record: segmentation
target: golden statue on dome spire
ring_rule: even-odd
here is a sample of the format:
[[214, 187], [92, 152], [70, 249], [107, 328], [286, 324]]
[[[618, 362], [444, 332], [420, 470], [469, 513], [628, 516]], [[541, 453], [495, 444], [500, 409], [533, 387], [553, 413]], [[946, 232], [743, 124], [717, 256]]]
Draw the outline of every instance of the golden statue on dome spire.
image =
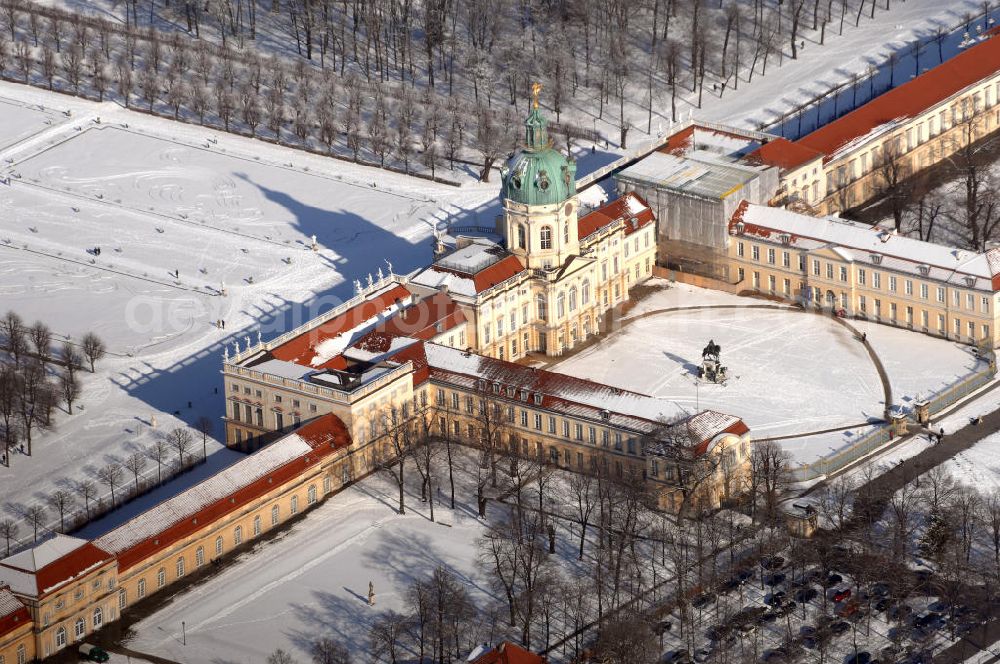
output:
[[533, 109], [539, 109], [539, 96], [542, 89], [542, 84], [538, 82], [534, 82], [531, 87], [531, 89], [533, 100]]

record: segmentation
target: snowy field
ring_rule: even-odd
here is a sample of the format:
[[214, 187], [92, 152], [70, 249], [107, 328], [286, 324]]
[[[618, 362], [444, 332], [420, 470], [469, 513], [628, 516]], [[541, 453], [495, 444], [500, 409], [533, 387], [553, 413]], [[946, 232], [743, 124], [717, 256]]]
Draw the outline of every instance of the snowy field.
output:
[[[162, 433], [205, 416], [214, 421], [216, 437], [221, 434], [220, 362], [223, 348], [262, 332], [265, 339], [296, 326], [353, 295], [352, 282], [380, 269], [404, 273], [430, 260], [432, 225], [455, 216], [472, 225], [496, 195], [491, 186], [448, 187], [244, 139], [148, 117], [117, 108], [5, 83], [0, 91], [18, 111], [0, 133], [0, 146], [26, 132], [34, 135], [0, 151], [10, 183], [0, 189], [0, 311], [15, 310], [30, 324], [41, 319], [55, 332], [55, 346], [93, 330], [105, 339], [109, 350], [96, 375], [85, 373], [83, 398], [72, 416], [58, 411], [55, 429], [35, 437], [32, 456], [13, 454], [11, 468], [0, 466], [0, 517], [20, 518], [29, 503], [42, 503], [55, 488], [73, 488], [105, 464], [146, 448]], [[212, 468], [226, 464], [224, 456], [212, 461]], [[210, 456], [222, 446], [210, 440]], [[31, 530], [21, 521], [21, 539]]]
[[43, 130], [49, 125], [56, 121], [56, 114], [51, 111], [45, 111], [8, 99], [0, 99], [0, 117], [4, 118], [0, 126], [0, 149], [6, 148], [27, 138]]
[[[323, 636], [333, 637], [364, 661], [369, 650], [368, 629], [380, 612], [390, 609], [407, 612], [406, 588], [414, 580], [428, 578], [439, 565], [452, 570], [481, 611], [502, 598], [490, 591], [488, 575], [477, 566], [477, 541], [486, 527], [475, 511], [475, 477], [466, 470], [476, 462], [462, 451], [456, 457], [456, 510], [448, 509], [446, 496], [438, 493], [435, 506], [436, 522], [430, 522], [428, 506], [419, 499], [419, 476], [410, 466], [405, 516], [397, 513], [398, 488], [387, 475], [374, 475], [336, 495], [272, 541], [258, 545], [210, 579], [180, 593], [156, 613], [132, 626], [136, 636], [126, 646], [190, 664], [261, 663], [275, 648], [284, 648], [301, 661], [306, 661], [310, 641]], [[575, 570], [577, 530], [571, 533], [557, 524], [558, 552], [562, 571]], [[436, 474], [443, 493], [447, 490], [446, 467], [442, 464]], [[508, 509], [491, 502], [487, 518], [497, 518]], [[376, 607], [367, 606], [368, 581], [374, 584]], [[185, 621], [187, 645], [182, 645], [181, 620]]]
[[[556, 364], [553, 369], [674, 401], [687, 410], [712, 409], [743, 417], [757, 438], [789, 436], [837, 428], [851, 428], [783, 443], [797, 461], [806, 462], [840, 448], [869, 430], [867, 423], [881, 419], [885, 407], [881, 382], [869, 356], [850, 331], [828, 317], [787, 310], [764, 308], [772, 303], [679, 285], [648, 294], [630, 310], [620, 328], [599, 344]], [[928, 396], [980, 366], [965, 346], [896, 328], [866, 323], [863, 328], [887, 370], [896, 404], [909, 404], [918, 394]], [[724, 386], [694, 380], [703, 349], [710, 339], [721, 345], [723, 364], [729, 368], [730, 378]], [[663, 280], [653, 280], [652, 286], [664, 286]], [[684, 310], [691, 307], [713, 307], [700, 310]]]

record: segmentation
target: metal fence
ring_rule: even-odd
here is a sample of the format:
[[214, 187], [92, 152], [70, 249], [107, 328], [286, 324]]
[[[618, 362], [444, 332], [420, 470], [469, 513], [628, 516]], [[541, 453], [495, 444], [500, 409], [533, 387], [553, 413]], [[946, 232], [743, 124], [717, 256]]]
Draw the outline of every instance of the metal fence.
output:
[[881, 425], [861, 438], [851, 446], [840, 450], [809, 464], [801, 464], [790, 471], [792, 481], [804, 481], [811, 480], [836, 471], [872, 452], [890, 439], [891, 426], [887, 425]]
[[[801, 464], [790, 471], [793, 481], [807, 481], [835, 472], [869, 454], [891, 439], [891, 425], [881, 425], [851, 445], [809, 464]], [[992, 367], [968, 374], [935, 394], [929, 401], [929, 408], [932, 415], [940, 412], [977, 390], [994, 378], [996, 371]]]

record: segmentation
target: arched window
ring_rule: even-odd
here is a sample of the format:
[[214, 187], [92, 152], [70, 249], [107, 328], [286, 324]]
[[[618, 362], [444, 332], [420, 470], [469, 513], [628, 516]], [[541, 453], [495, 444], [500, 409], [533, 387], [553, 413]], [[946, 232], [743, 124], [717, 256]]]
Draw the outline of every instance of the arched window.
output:
[[576, 310], [578, 297], [578, 292], [576, 287], [572, 287], [569, 291], [569, 302], [568, 300], [569, 311], [572, 312]]
[[242, 526], [236, 526], [234, 530], [234, 546], [239, 546], [242, 542]]
[[119, 609], [124, 610], [127, 605], [127, 591], [123, 586], [119, 591]]
[[278, 525], [279, 521], [279, 505], [273, 505], [271, 511], [271, 525], [274, 526]]
[[518, 224], [517, 229], [517, 246], [522, 249], [526, 249], [526, 230], [524, 224]]
[[95, 630], [99, 628], [103, 623], [103, 613], [101, 607], [94, 608], [92, 619], [92, 623]]
[[221, 555], [223, 552], [223, 547], [224, 545], [222, 536], [217, 536], [215, 543], [215, 551], [216, 555]]
[[205, 560], [204, 549], [201, 545], [196, 550], [196, 567], [200, 567], [204, 565]]
[[324, 494], [329, 494], [332, 490], [332, 480], [330, 476], [325, 476], [323, 482], [323, 486]]
[[290, 513], [294, 515], [298, 510], [298, 496], [292, 496], [290, 500]]
[[57, 630], [55, 634], [55, 643], [57, 648], [63, 648], [66, 644], [67, 636], [65, 628], [60, 626]]
[[540, 228], [540, 248], [544, 250], [552, 248], [552, 227], [547, 225]]
[[140, 579], [137, 584], [137, 597], [141, 599], [145, 596], [146, 590], [146, 584], [145, 579]]
[[253, 532], [255, 536], [260, 535], [262, 530], [262, 525], [261, 518], [259, 515], [255, 515], [253, 522]]
[[570, 230], [569, 228], [569, 224], [568, 222], [564, 224], [564, 244], [568, 244], [570, 240], [569, 239]]
[[185, 562], [183, 557], [177, 559], [176, 564], [176, 577], [180, 577], [184, 576], [185, 570]]
[[166, 577], [165, 568], [160, 568], [157, 573], [157, 587], [161, 588], [165, 585]]
[[74, 628], [74, 634], [76, 639], [80, 639], [84, 637], [86, 630], [85, 622], [83, 618], [79, 618], [75, 623]]
[[557, 297], [557, 319], [560, 319], [564, 317], [566, 312], [565, 310], [566, 306], [566, 297], [564, 292], [560, 292]]
[[310, 485], [307, 492], [307, 501], [309, 505], [316, 503], [317, 499], [317, 490], [315, 485]]
[[536, 298], [537, 314], [539, 320], [543, 321], [547, 321], [547, 301], [544, 295], [539, 294]]
[[589, 302], [590, 298], [590, 284], [589, 280], [584, 280], [581, 286], [581, 304], [586, 306]]

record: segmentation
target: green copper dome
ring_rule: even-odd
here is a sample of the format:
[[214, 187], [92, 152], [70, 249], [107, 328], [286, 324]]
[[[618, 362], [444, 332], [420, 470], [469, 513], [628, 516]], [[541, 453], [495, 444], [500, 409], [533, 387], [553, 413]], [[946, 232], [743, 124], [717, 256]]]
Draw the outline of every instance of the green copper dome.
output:
[[558, 204], [568, 199], [576, 193], [575, 184], [576, 164], [553, 148], [546, 129], [547, 121], [535, 107], [525, 121], [525, 145], [501, 171], [502, 177], [501, 199], [507, 199], [527, 205], [537, 205]]

